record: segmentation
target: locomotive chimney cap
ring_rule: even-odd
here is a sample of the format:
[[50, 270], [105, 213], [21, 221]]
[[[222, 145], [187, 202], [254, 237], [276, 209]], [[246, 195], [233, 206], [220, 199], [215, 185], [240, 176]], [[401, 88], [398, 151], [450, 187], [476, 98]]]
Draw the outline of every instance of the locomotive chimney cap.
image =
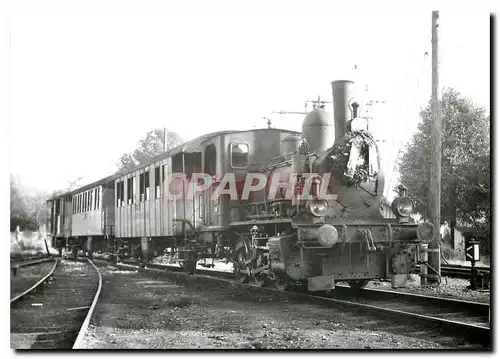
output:
[[335, 80], [331, 82], [331, 84], [340, 83], [350, 83], [354, 84], [354, 81], [345, 79], [343, 80]]

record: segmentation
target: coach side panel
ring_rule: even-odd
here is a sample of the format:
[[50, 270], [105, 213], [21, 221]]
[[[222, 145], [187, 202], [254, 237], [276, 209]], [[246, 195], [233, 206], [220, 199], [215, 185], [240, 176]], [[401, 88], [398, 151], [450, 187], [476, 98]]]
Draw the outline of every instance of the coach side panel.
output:
[[174, 202], [168, 199], [167, 193], [168, 189], [168, 177], [171, 172], [171, 160], [167, 158], [155, 162], [146, 167], [119, 178], [115, 182], [115, 229], [117, 238], [131, 238], [173, 236], [172, 223], [172, 218], [176, 211], [174, 207]]
[[72, 198], [75, 204], [72, 217], [72, 236], [92, 236], [103, 235], [102, 219], [103, 215], [102, 206], [102, 186], [100, 186], [77, 194]]

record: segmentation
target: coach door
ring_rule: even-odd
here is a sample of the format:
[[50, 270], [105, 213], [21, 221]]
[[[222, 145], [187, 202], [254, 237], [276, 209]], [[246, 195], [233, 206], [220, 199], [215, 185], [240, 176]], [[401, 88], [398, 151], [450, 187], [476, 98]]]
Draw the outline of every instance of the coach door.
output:
[[179, 187], [172, 190], [175, 193], [182, 193], [182, 197], [176, 198], [174, 206], [175, 206], [176, 218], [189, 220], [194, 227], [196, 227], [201, 223], [199, 215], [200, 200], [197, 194], [192, 190], [190, 191], [191, 180], [193, 173], [198, 173], [201, 168], [201, 152], [193, 152], [189, 153], [181, 153], [172, 157], [172, 173], [182, 173], [186, 175], [186, 181], [176, 181], [170, 186]]
[[[212, 196], [215, 186], [214, 182], [210, 187], [202, 193], [200, 194], [202, 199], [202, 205], [200, 209], [202, 214], [201, 215], [204, 224], [208, 226], [217, 225], [217, 213], [216, 213], [218, 205], [213, 203], [212, 202]], [[216, 178], [217, 168], [217, 164], [216, 149], [215, 145], [211, 144], [206, 147], [204, 153], [204, 173], [210, 175], [214, 179]]]
[[202, 167], [202, 152], [193, 152], [191, 153], [185, 153], [184, 156], [185, 166], [185, 170], [187, 181], [188, 188], [186, 196], [190, 196], [190, 198], [186, 198], [187, 200], [187, 206], [188, 210], [186, 218], [190, 220], [193, 225], [196, 229], [202, 222], [202, 219], [200, 217], [200, 209], [201, 203], [199, 195], [194, 191], [194, 187], [190, 190], [189, 186], [194, 186], [197, 184], [192, 181], [194, 173], [199, 173]]

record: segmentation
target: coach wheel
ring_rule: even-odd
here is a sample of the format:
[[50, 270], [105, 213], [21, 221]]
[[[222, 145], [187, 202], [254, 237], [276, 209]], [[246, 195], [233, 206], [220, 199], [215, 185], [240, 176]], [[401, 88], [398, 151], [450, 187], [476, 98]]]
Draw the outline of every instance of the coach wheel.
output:
[[196, 267], [196, 260], [186, 260], [188, 261], [184, 261], [182, 267], [185, 272], [192, 275], [193, 274], [195, 273]]
[[358, 279], [354, 280], [347, 280], [347, 282], [352, 289], [356, 291], [358, 291], [362, 289], [368, 284], [369, 280], [367, 279]]
[[233, 270], [235, 274], [236, 280], [242, 283], [247, 283], [249, 282], [249, 278], [247, 274], [246, 273], [242, 273], [241, 270], [246, 260], [245, 252], [244, 248], [242, 248], [237, 251], [235, 258], [235, 263], [233, 263]]
[[274, 282], [276, 289], [282, 292], [287, 291], [289, 282], [281, 278], [277, 277], [276, 277], [274, 281]]
[[253, 276], [254, 282], [258, 287], [262, 287], [267, 286], [269, 280], [266, 274], [262, 274], [260, 273]]

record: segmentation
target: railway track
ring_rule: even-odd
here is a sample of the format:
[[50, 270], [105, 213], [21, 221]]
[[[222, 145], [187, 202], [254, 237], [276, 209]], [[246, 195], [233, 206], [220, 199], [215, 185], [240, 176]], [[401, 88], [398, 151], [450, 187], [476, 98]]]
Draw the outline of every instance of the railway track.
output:
[[80, 349], [82, 339], [90, 321], [91, 316], [98, 300], [102, 285], [102, 279], [99, 271], [92, 261], [87, 259], [87, 263], [63, 261], [56, 260], [52, 271], [27, 290], [11, 299], [11, 347], [15, 349]]
[[11, 260], [10, 265], [11, 270], [18, 270], [19, 268], [32, 266], [35, 265], [46, 262], [52, 261], [53, 259], [45, 257], [46, 258], [31, 258], [23, 259]]
[[[452, 278], [469, 279], [471, 278], [471, 267], [467, 267], [458, 265], [447, 265], [445, 266], [441, 266], [441, 276], [447, 276]], [[476, 267], [477, 270], [490, 274], [490, 267]], [[420, 271], [420, 267], [418, 264], [416, 267], [416, 273], [418, 274]]]
[[[358, 292], [354, 291], [348, 287], [339, 285], [331, 293], [307, 293], [307, 291], [291, 291], [292, 295], [301, 296], [306, 300], [320, 303], [327, 306], [351, 308], [404, 323], [406, 325], [414, 325], [429, 331], [429, 337], [447, 337], [462, 343], [466, 348], [470, 345], [485, 348], [491, 348], [490, 315], [490, 306], [487, 304], [439, 297], [435, 297], [373, 289], [364, 289]], [[163, 272], [167, 270], [174, 273], [182, 272], [181, 268], [173, 266], [157, 264], [149, 264], [143, 269], [131, 260], [117, 264], [118, 267], [156, 272]], [[230, 283], [234, 285], [247, 285], [234, 280], [232, 273], [212, 270], [197, 269], [197, 273], [201, 276]], [[279, 291], [273, 288], [261, 288], [260, 290]]]

